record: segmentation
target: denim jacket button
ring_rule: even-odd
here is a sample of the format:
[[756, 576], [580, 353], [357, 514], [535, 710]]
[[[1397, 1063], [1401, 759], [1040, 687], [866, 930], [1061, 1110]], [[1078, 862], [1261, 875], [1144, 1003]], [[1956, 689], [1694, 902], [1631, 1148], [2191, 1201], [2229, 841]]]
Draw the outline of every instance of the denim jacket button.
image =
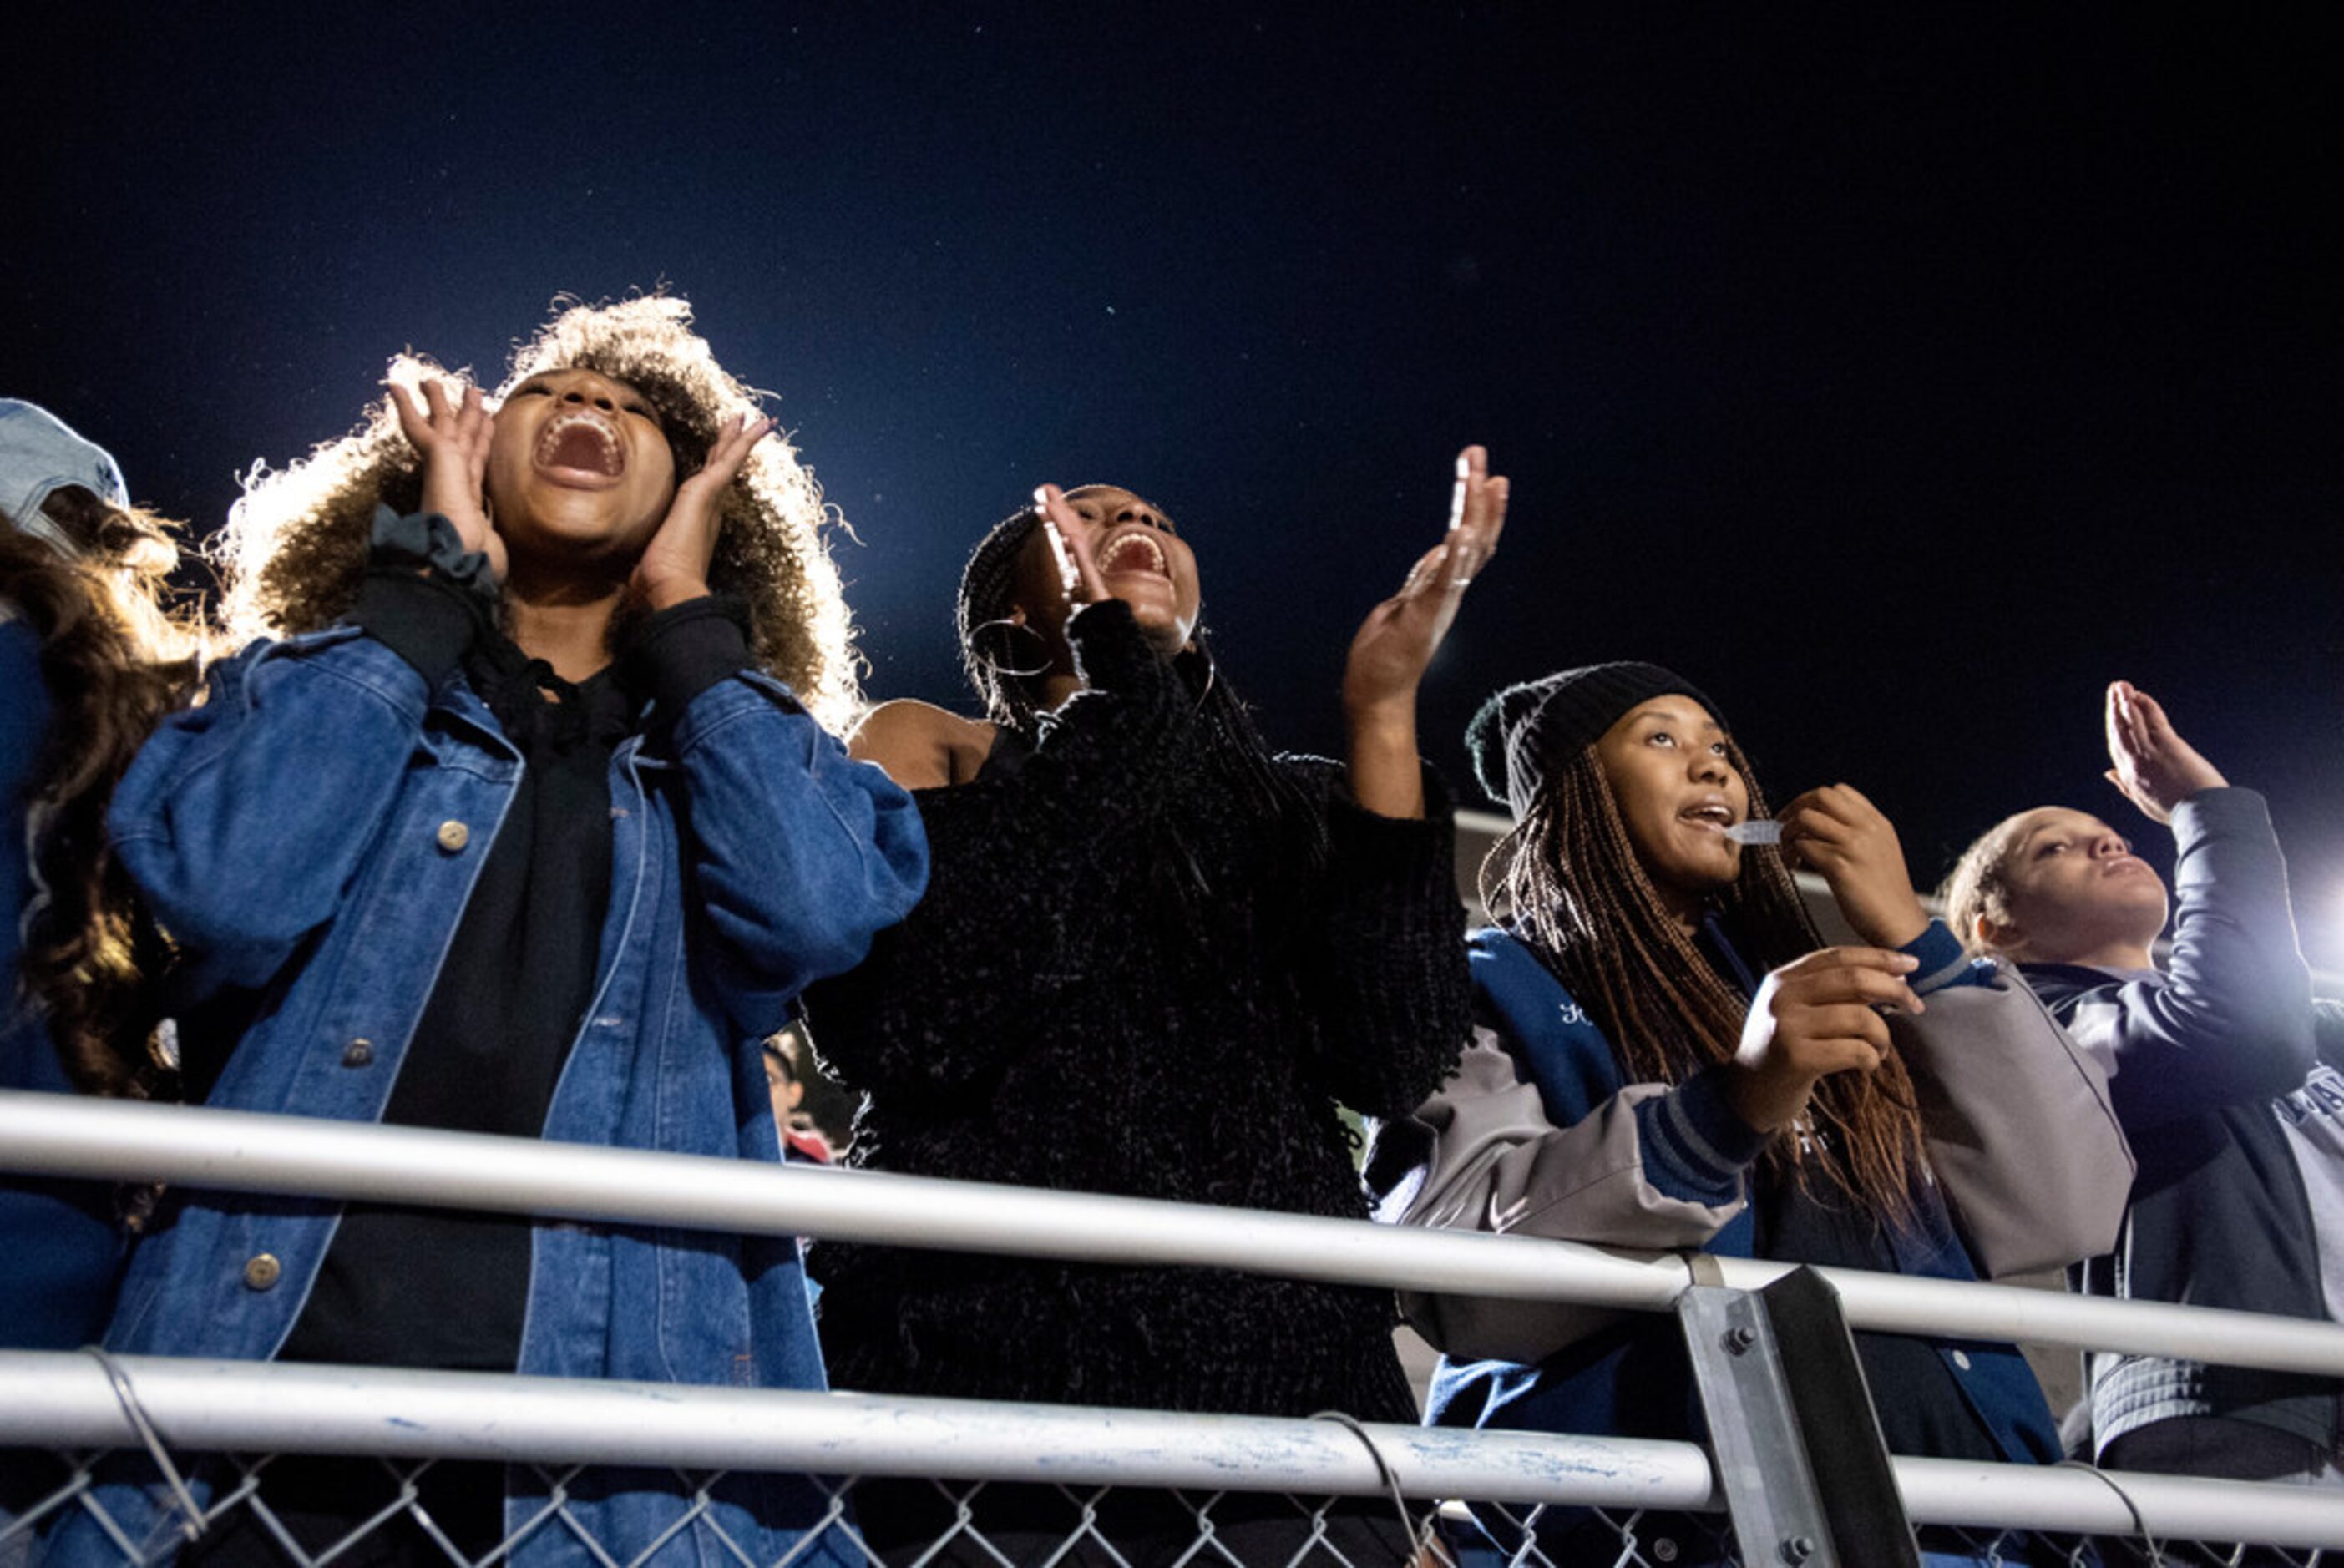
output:
[[273, 1254], [260, 1253], [248, 1259], [243, 1269], [243, 1280], [248, 1288], [258, 1291], [265, 1291], [274, 1287], [281, 1277], [282, 1270], [280, 1262]]
[[1958, 1369], [1965, 1371], [1970, 1370], [1971, 1360], [1965, 1351], [1955, 1350], [1951, 1353], [1951, 1359]]
[[442, 850], [452, 854], [462, 850], [469, 841], [469, 828], [463, 822], [452, 819], [443, 822], [438, 828], [436, 837], [438, 845]]
[[374, 1057], [374, 1049], [370, 1041], [363, 1037], [351, 1040], [345, 1048], [341, 1059], [342, 1065], [349, 1067], [361, 1067], [370, 1065]]

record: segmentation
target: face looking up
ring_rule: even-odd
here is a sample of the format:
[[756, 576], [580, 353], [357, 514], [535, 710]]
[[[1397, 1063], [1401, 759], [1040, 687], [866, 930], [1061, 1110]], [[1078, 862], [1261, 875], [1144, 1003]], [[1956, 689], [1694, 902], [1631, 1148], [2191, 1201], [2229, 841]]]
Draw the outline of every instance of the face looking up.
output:
[[2167, 889], [2153, 869], [2134, 855], [2123, 836], [2089, 814], [2056, 805], [2025, 813], [2006, 826], [2006, 847], [2000, 857], [1999, 896], [1989, 901], [1980, 935], [1990, 946], [2013, 957], [2039, 962], [2084, 962], [2113, 947], [2145, 946], [2162, 930], [2167, 913]]
[[485, 475], [492, 523], [517, 560], [551, 557], [632, 562], [663, 521], [676, 488], [675, 460], [658, 415], [647, 400], [627, 384], [589, 369], [573, 367], [533, 375], [513, 389], [496, 412]]
[[[1110, 595], [1128, 604], [1145, 636], [1163, 653], [1176, 652], [1188, 642], [1200, 616], [1200, 592], [1195, 558], [1161, 510], [1119, 486], [1086, 486], [1067, 492], [1066, 499], [1080, 520], [1081, 533]], [[1052, 635], [1063, 625], [1070, 608], [1046, 522], [1034, 530], [1021, 551], [1016, 578], [1016, 604], [1029, 621]]]
[[1740, 872], [1742, 846], [1726, 837], [1724, 828], [1746, 819], [1748, 787], [1729, 757], [1725, 732], [1698, 701], [1675, 693], [1649, 700], [1627, 713], [1596, 744], [1596, 755], [1639, 863], [1666, 900], [1681, 913], [1733, 881]]

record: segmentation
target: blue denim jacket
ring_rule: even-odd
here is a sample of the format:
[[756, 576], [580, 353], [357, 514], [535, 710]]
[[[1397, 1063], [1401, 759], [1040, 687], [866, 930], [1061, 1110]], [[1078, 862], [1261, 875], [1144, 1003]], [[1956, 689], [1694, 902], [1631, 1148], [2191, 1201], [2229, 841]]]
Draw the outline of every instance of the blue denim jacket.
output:
[[[243, 1109], [379, 1121], [473, 885], [520, 776], [521, 759], [459, 673], [433, 690], [398, 653], [352, 627], [251, 647], [215, 673], [207, 703], [174, 717], [144, 749], [118, 791], [111, 823], [121, 855], [186, 953], [192, 1003], [249, 993], [250, 1019], [209, 1101]], [[543, 1134], [551, 1139], [771, 1161], [780, 1158], [757, 1043], [785, 1022], [803, 986], [859, 962], [874, 932], [905, 915], [925, 885], [926, 846], [912, 801], [875, 767], [855, 763], [771, 679], [746, 672], [705, 689], [668, 725], [624, 741], [611, 760], [612, 882], [594, 994], [557, 1086]], [[539, 1225], [519, 1371], [531, 1375], [806, 1389], [825, 1384], [794, 1241], [545, 1221]], [[340, 1215], [335, 1203], [185, 1190], [134, 1258], [106, 1344], [117, 1352], [268, 1359], [282, 1345], [305, 1301]], [[571, 1483], [567, 1511], [624, 1561], [682, 1519], [688, 1503], [672, 1479], [631, 1472]], [[732, 1477], [712, 1519], [754, 1560], [775, 1561], [821, 1510], [809, 1486], [789, 1478]], [[134, 1540], [161, 1541], [168, 1496], [142, 1461], [105, 1485], [98, 1499]], [[702, 1519], [661, 1547], [661, 1564], [735, 1561]], [[588, 1561], [574, 1533], [556, 1522], [530, 1535], [515, 1562]], [[51, 1543], [51, 1562], [119, 1561], [85, 1518]], [[516, 1467], [507, 1528], [531, 1518], [547, 1501], [533, 1470]]]

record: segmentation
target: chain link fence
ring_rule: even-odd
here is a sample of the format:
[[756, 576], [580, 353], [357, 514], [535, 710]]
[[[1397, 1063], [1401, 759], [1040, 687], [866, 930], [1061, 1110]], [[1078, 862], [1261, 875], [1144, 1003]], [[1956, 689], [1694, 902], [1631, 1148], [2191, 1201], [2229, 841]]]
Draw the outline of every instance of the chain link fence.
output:
[[[1907, 1562], [2060, 1564], [2344, 1563], [2344, 1492], [2051, 1467], [1896, 1459], [1887, 1530], [1906, 1520], [1912, 1542], [1823, 1543], [1787, 1530], [1737, 1549], [1721, 1468], [1693, 1443], [819, 1393], [34, 1351], [0, 1351], [0, 1568], [61, 1561], [84, 1568], [180, 1560], [197, 1564], [649, 1563], [1303, 1564], [1750, 1564]], [[272, 1192], [1162, 1266], [1211, 1266], [1329, 1281], [1679, 1312], [1704, 1289], [1732, 1303], [1770, 1290], [1783, 1270], [1749, 1259], [1703, 1259], [1722, 1284], [1695, 1288], [1683, 1258], [1616, 1253], [1536, 1239], [1389, 1229], [1356, 1222], [389, 1128], [0, 1093], [0, 1167]], [[2344, 1377], [2344, 1328], [2329, 1324], [1829, 1270], [1833, 1310], [1857, 1329], [2105, 1348]], [[131, 1472], [152, 1506], [116, 1513]], [[1757, 1471], [1762, 1496], [1792, 1483], [1769, 1462]], [[661, 1502], [631, 1517], [610, 1502], [640, 1493]]]
[[[1528, 1568], [1661, 1568], [1802, 1562], [1795, 1551], [1742, 1556], [1724, 1517], [1643, 1511], [1368, 1499], [1294, 1493], [834, 1477], [810, 1482], [821, 1498], [799, 1546], [777, 1563], [1167, 1567], [1177, 1564], [1353, 1568], [1482, 1568], [1500, 1563]], [[587, 1466], [512, 1466], [515, 1487], [530, 1499], [509, 1527], [500, 1505], [504, 1467], [461, 1462], [288, 1456], [182, 1456], [179, 1472], [210, 1499], [177, 1516], [166, 1539], [141, 1544], [106, 1514], [94, 1485], [105, 1452], [7, 1454], [18, 1480], [49, 1478], [55, 1484], [0, 1527], [0, 1564], [35, 1563], [41, 1537], [77, 1513], [104, 1532], [123, 1563], [279, 1561], [292, 1568], [395, 1562], [483, 1567], [525, 1558], [548, 1537], [611, 1567], [652, 1561], [687, 1535], [699, 1556], [764, 1568], [753, 1550], [726, 1532], [718, 1502], [727, 1472], [672, 1472], [665, 1478], [689, 1506], [682, 1522], [655, 1540], [605, 1540], [569, 1505]], [[2143, 1564], [2315, 1568], [2339, 1557], [2309, 1549], [1922, 1527], [1915, 1542], [1925, 1561], [2074, 1568]]]

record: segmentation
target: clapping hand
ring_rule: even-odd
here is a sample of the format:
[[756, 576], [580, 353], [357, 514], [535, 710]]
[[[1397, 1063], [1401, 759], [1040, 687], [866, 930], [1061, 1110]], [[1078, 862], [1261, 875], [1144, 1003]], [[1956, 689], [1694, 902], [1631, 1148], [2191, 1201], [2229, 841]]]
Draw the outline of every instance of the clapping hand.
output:
[[2226, 778], [2177, 733], [2159, 703], [2125, 681], [2111, 683], [2107, 695], [2106, 723], [2111, 766], [2105, 776], [2145, 814], [2158, 824], [2168, 824], [2174, 808], [2198, 791], [2226, 786]]
[[1357, 722], [1399, 704], [1412, 709], [1420, 677], [1457, 615], [1465, 590], [1493, 552], [1504, 523], [1510, 488], [1507, 478], [1489, 475], [1486, 450], [1477, 445], [1466, 448], [1458, 457], [1450, 517], [1444, 539], [1417, 560], [1397, 593], [1373, 608], [1359, 629], [1349, 650], [1342, 691], [1346, 710]]

